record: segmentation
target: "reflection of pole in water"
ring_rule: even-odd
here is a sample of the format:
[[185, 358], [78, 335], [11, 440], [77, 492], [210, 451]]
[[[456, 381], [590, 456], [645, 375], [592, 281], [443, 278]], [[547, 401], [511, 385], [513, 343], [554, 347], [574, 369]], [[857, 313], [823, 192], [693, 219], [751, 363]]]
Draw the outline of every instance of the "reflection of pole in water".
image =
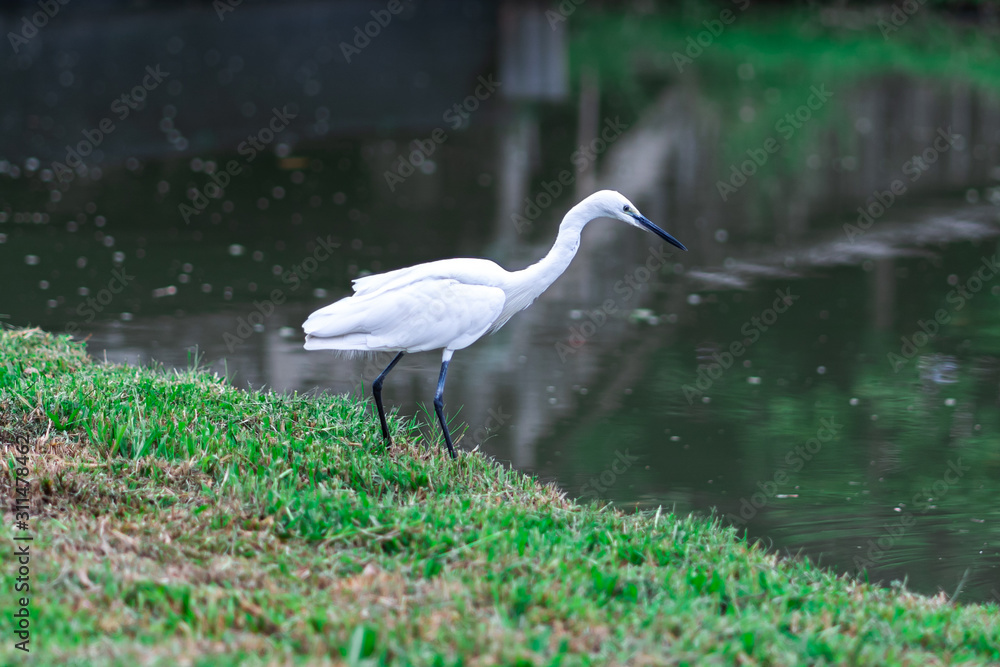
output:
[[516, 216], [524, 216], [525, 203], [530, 194], [529, 186], [531, 174], [539, 161], [538, 151], [539, 139], [538, 119], [532, 102], [564, 100], [568, 94], [567, 65], [568, 58], [565, 30], [561, 25], [551, 26], [544, 7], [503, 2], [499, 12], [499, 64], [500, 94], [509, 103], [506, 122], [499, 123], [499, 163], [497, 167], [497, 226], [491, 254], [509, 258], [518, 244], [520, 235], [528, 233], [530, 229], [518, 229], [515, 223]]
[[[967, 83], [955, 81], [952, 86], [949, 133], [965, 137], [967, 142], [971, 144], [972, 134], [972, 126], [975, 102], [973, 98], [973, 92]], [[971, 147], [966, 145], [957, 150], [947, 150], [948, 170], [948, 176], [953, 183], [964, 184], [970, 182], [971, 154]]]
[[497, 178], [497, 210], [496, 229], [490, 253], [506, 259], [510, 257], [518, 244], [522, 233], [527, 234], [529, 229], [519, 230], [515, 221], [518, 215], [523, 216], [524, 202], [529, 194], [529, 183], [531, 171], [531, 159], [532, 139], [538, 136], [538, 120], [532, 109], [517, 103], [505, 122], [499, 124], [499, 163], [496, 170]]
[[[597, 136], [600, 129], [599, 122], [600, 93], [596, 75], [590, 69], [585, 69], [581, 74], [581, 88], [578, 111], [577, 145], [588, 145]], [[596, 169], [593, 162], [589, 162], [576, 177], [576, 199], [582, 199], [596, 190]]]
[[885, 258], [875, 261], [873, 305], [875, 310], [875, 325], [877, 329], [883, 331], [888, 330], [892, 327], [894, 320], [896, 292], [896, 281], [895, 264], [893, 258]]

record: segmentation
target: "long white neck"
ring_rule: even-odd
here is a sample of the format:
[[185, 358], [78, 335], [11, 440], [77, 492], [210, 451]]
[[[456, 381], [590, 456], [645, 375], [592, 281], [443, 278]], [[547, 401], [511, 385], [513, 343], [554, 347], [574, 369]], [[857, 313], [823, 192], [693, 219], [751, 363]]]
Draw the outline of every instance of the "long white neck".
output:
[[561, 222], [556, 240], [548, 253], [538, 262], [520, 271], [514, 272], [512, 277], [518, 288], [533, 300], [546, 290], [567, 268], [579, 249], [581, 232], [588, 222], [602, 215], [591, 201], [592, 197], [588, 197], [569, 210]]

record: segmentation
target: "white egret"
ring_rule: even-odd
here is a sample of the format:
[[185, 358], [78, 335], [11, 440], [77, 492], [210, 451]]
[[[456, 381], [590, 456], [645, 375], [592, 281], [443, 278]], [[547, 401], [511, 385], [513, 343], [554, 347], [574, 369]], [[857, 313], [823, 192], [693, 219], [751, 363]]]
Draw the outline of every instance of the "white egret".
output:
[[448, 366], [454, 352], [465, 348], [486, 334], [495, 332], [516, 313], [526, 308], [564, 272], [579, 248], [581, 231], [591, 220], [601, 217], [614, 218], [651, 232], [684, 251], [684, 245], [643, 216], [627, 198], [615, 191], [603, 190], [589, 196], [569, 210], [561, 222], [556, 240], [549, 252], [537, 263], [519, 271], [509, 271], [486, 259], [467, 258], [440, 260], [353, 280], [354, 294], [312, 313], [303, 324], [306, 350], [327, 349], [359, 353], [389, 351], [398, 353], [373, 383], [372, 388], [385, 441], [391, 446], [381, 395], [384, 379], [405, 353], [443, 349], [442, 362], [434, 404], [450, 455], [456, 457], [443, 409], [443, 396]]

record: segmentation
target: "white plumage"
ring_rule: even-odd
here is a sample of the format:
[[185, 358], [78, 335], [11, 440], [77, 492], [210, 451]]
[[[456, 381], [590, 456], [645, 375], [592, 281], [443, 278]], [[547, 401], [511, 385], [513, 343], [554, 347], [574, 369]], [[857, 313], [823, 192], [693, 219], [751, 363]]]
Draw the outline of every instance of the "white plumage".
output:
[[416, 352], [446, 348], [457, 350], [468, 346], [487, 332], [500, 316], [507, 300], [501, 273], [507, 273], [494, 263], [484, 259], [455, 259], [439, 261], [354, 280], [355, 294], [313, 313], [302, 326], [307, 334], [305, 349], [321, 349]]
[[563, 273], [578, 250], [581, 231], [588, 222], [599, 217], [615, 218], [652, 232], [681, 249], [686, 249], [681, 243], [643, 217], [625, 197], [617, 192], [605, 190], [591, 195], [572, 208], [563, 219], [556, 241], [547, 255], [537, 263], [522, 270], [509, 272], [490, 260], [469, 258], [441, 260], [353, 280], [354, 294], [312, 313], [303, 325], [306, 336], [305, 348], [366, 352], [394, 351], [399, 353], [372, 385], [385, 440], [390, 441], [381, 398], [382, 381], [404, 353], [444, 349], [435, 406], [450, 454], [455, 455], [443, 411], [443, 392], [448, 364], [454, 351], [467, 347], [484, 335], [498, 330], [516, 313], [527, 307]]

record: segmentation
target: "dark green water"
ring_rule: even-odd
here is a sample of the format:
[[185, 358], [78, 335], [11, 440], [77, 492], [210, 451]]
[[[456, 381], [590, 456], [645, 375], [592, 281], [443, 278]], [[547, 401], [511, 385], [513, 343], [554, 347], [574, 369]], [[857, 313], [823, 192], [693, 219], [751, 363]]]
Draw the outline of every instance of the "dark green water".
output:
[[[610, 497], [622, 504], [702, 510], [713, 506], [728, 520], [783, 551], [804, 553], [851, 572], [866, 568], [874, 579], [907, 579], [917, 590], [953, 592], [964, 579], [965, 595], [985, 599], [998, 580], [997, 509], [1000, 412], [997, 404], [1000, 340], [1000, 275], [966, 297], [948, 282], [954, 275], [962, 287], [982, 257], [996, 258], [995, 240], [945, 247], [930, 257], [893, 261], [899, 294], [913, 295], [896, 305], [895, 325], [886, 331], [874, 330], [870, 316], [874, 272], [858, 267], [827, 271], [799, 281], [766, 281], [753, 293], [719, 293], [691, 310], [672, 343], [650, 353], [612, 410], [587, 395], [576, 418], [562, 421], [545, 447], [543, 470], [580, 495]], [[765, 332], [751, 323], [771, 306], [776, 289], [799, 297]], [[922, 327], [942, 310], [947, 321], [932, 340], [923, 336]], [[747, 342], [746, 352], [731, 363], [725, 353], [730, 341]], [[615, 451], [637, 457], [631, 467], [615, 461]], [[610, 354], [608, 364], [629, 354], [627, 346]], [[694, 355], [708, 363], [697, 371]], [[749, 322], [750, 337], [737, 333]]]

